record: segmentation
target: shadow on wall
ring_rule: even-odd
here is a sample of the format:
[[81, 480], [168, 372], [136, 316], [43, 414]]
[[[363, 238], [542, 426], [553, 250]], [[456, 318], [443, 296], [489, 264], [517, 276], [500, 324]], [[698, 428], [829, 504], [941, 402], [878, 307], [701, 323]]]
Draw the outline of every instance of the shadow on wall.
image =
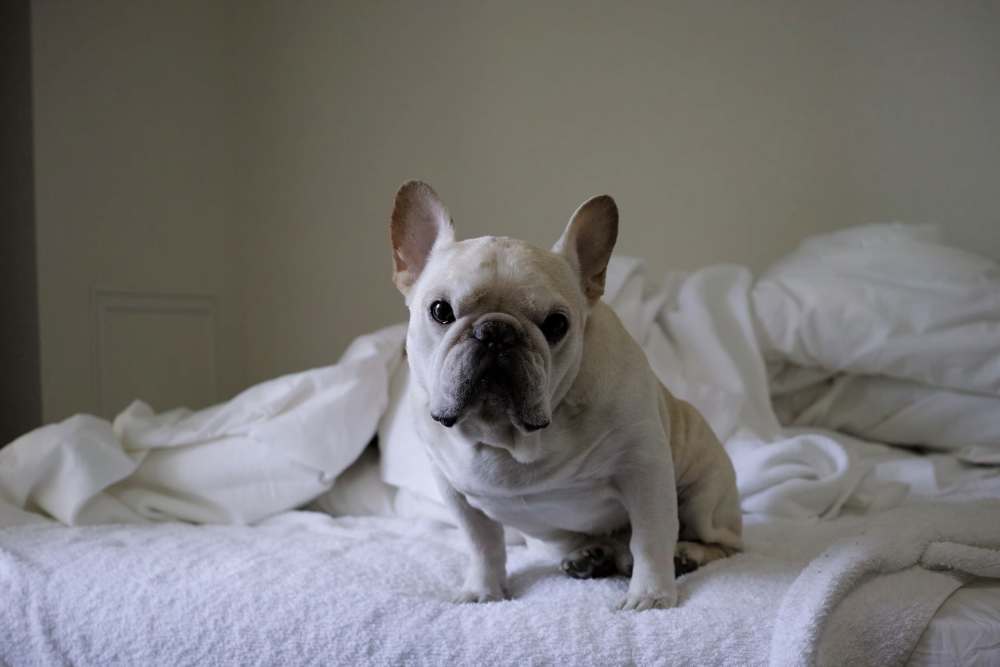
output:
[[30, 33], [28, 0], [0, 3], [0, 99], [5, 100], [0, 106], [0, 182], [3, 186], [0, 196], [0, 311], [3, 324], [0, 328], [0, 447], [22, 433], [40, 424], [41, 407], [34, 213], [33, 196]]

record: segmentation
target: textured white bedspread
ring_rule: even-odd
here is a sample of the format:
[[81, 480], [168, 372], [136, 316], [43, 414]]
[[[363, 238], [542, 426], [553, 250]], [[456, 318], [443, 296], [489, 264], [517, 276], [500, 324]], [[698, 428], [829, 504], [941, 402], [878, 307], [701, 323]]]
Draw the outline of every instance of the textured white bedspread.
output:
[[[820, 564], [853, 539], [868, 519], [844, 518], [807, 527], [774, 523], [748, 527], [748, 552], [682, 577], [680, 607], [639, 613], [612, 611], [628, 586], [625, 579], [578, 581], [561, 574], [555, 563], [532, 555], [524, 546], [510, 548], [512, 600], [484, 605], [456, 605], [448, 600], [459, 580], [463, 557], [455, 529], [430, 521], [389, 518], [333, 518], [319, 513], [290, 511], [257, 526], [115, 525], [69, 528], [48, 522], [0, 530], [0, 662], [9, 665], [100, 665], [451, 664], [474, 665], [572, 664], [577, 665], [670, 664], [712, 665], [809, 664], [809, 655], [774, 655], [805, 636], [800, 611], [786, 615], [786, 593], [810, 584], [799, 575], [809, 563]], [[911, 649], [936, 607], [967, 578], [960, 575], [904, 566], [894, 584], [919, 587], [919, 602], [902, 613], [885, 615], [878, 632], [907, 635]], [[881, 643], [871, 630], [850, 636], [850, 609], [825, 620], [818, 664], [837, 664], [847, 656], [866, 656], [859, 664], [901, 664], [908, 657], [893, 652], [900, 642]], [[884, 593], [881, 576], [867, 594], [863, 585], [852, 595], [870, 601]]]

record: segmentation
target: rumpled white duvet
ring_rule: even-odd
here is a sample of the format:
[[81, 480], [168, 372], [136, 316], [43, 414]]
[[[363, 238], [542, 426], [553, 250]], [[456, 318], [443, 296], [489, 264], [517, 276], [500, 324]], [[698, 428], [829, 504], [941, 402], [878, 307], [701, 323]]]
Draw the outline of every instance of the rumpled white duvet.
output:
[[[716, 266], [651, 285], [637, 260], [617, 259], [609, 269], [607, 296], [665, 384], [703, 411], [733, 458], [747, 524], [747, 552], [683, 577], [679, 608], [635, 614], [610, 611], [626, 586], [621, 579], [579, 582], [559, 575], [556, 565], [514, 544], [510, 564], [514, 601], [461, 607], [446, 601], [458, 580], [462, 557], [454, 530], [446, 525], [422, 455], [392, 397], [405, 380], [401, 325], [356, 340], [337, 365], [272, 380], [208, 410], [158, 413], [137, 401], [112, 423], [83, 415], [31, 432], [0, 451], [0, 661], [10, 664], [400, 663], [409, 664], [900, 664], [906, 661], [940, 603], [971, 577], [1000, 577], [1000, 472], [984, 464], [1000, 462], [1000, 271], [995, 263], [945, 246], [933, 228], [875, 224], [809, 240], [755, 281], [745, 267]], [[380, 515], [355, 518], [292, 510], [318, 498], [318, 507]], [[937, 451], [926, 455], [891, 449], [869, 439]], [[362, 454], [377, 431], [382, 455]]]

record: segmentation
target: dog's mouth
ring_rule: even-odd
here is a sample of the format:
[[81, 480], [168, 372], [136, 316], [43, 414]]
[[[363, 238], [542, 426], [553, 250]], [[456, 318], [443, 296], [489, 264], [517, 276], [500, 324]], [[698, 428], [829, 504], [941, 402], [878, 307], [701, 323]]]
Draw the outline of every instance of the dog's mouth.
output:
[[473, 417], [488, 425], [512, 424], [522, 433], [530, 433], [546, 428], [551, 421], [544, 389], [544, 366], [526, 350], [508, 350], [497, 354], [477, 345], [473, 350], [461, 351], [453, 355], [455, 363], [452, 369], [447, 362], [442, 370], [440, 399], [432, 404], [431, 417], [443, 426], [451, 428], [467, 417]]

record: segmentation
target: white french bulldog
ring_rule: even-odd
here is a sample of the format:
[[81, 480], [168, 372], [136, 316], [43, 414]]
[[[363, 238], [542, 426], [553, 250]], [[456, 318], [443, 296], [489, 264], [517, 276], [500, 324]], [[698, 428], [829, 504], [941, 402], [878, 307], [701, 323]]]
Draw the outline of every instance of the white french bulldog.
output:
[[391, 223], [395, 283], [405, 297], [410, 312], [406, 351], [413, 381], [405, 400], [414, 401], [415, 428], [430, 455], [442, 494], [471, 545], [471, 559], [459, 601], [491, 601], [507, 597], [504, 524], [559, 551], [564, 572], [579, 578], [632, 574], [623, 609], [669, 608], [677, 603], [676, 575], [741, 549], [742, 522], [732, 463], [704, 419], [691, 405], [672, 396], [654, 375], [642, 351], [601, 297], [618, 226], [618, 208], [610, 196], [593, 197], [577, 210], [551, 252], [508, 237], [485, 237], [456, 242], [449, 213], [429, 185], [409, 181], [397, 192]]

